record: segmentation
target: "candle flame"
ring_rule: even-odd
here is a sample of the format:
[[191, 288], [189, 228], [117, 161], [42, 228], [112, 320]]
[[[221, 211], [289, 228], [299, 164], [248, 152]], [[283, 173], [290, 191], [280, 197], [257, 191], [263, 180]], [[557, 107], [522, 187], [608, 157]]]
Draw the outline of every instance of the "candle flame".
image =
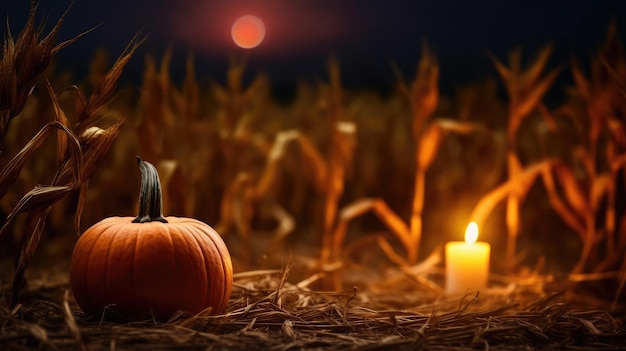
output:
[[468, 225], [465, 232], [465, 242], [468, 244], [472, 244], [476, 242], [478, 237], [479, 229], [478, 231], [478, 226], [476, 222], [472, 221]]

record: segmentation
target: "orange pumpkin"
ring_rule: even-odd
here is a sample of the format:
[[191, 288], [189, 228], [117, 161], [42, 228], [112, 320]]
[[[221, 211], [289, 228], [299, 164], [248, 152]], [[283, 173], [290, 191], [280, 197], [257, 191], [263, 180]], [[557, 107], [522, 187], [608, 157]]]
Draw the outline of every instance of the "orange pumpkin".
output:
[[142, 176], [138, 217], [111, 217], [94, 224], [81, 235], [75, 246], [71, 260], [70, 275], [71, 288], [77, 302], [85, 313], [100, 317], [106, 307], [125, 318], [139, 319], [154, 318], [166, 320], [179, 310], [195, 314], [209, 307], [214, 314], [220, 312], [225, 308], [231, 292], [233, 275], [232, 264], [228, 250], [218, 233], [205, 223], [192, 218], [162, 217], [161, 188], [155, 166], [138, 158]]

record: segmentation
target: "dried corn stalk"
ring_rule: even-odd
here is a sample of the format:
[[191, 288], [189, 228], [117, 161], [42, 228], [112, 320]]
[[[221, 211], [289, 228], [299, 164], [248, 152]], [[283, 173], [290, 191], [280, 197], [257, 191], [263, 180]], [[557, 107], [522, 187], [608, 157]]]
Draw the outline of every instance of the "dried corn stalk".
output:
[[401, 90], [407, 97], [410, 103], [413, 116], [413, 136], [415, 144], [416, 166], [412, 210], [410, 220], [410, 245], [406, 247], [408, 263], [412, 265], [417, 263], [418, 259], [422, 234], [422, 216], [425, 192], [425, 172], [434, 159], [442, 138], [443, 129], [434, 125], [430, 126], [428, 120], [433, 116], [439, 101], [438, 81], [439, 77], [439, 67], [436, 59], [427, 46], [423, 44], [423, 53], [418, 65], [416, 77], [410, 88], [401, 81]]
[[[522, 69], [521, 58], [521, 49], [517, 49], [509, 54], [507, 67], [496, 58], [492, 56], [494, 64], [507, 90], [509, 107], [507, 134], [507, 166], [509, 179], [520, 179], [519, 175], [524, 169], [517, 152], [517, 132], [521, 125], [523, 120], [535, 110], [541, 106], [541, 100], [553, 83], [559, 73], [560, 69], [553, 69], [544, 76], [542, 74], [552, 51], [552, 46], [548, 45], [541, 50], [535, 59], [526, 69]], [[529, 189], [520, 184], [508, 193], [506, 210], [507, 240], [507, 269], [510, 273], [515, 269], [517, 258], [516, 244], [520, 225], [520, 205]]]
[[422, 233], [422, 216], [424, 201], [426, 172], [433, 162], [435, 158], [440, 145], [446, 134], [450, 132], [463, 134], [470, 133], [479, 128], [473, 124], [443, 119], [437, 119], [430, 121], [438, 103], [438, 77], [439, 69], [435, 59], [425, 46], [424, 53], [418, 67], [417, 77], [410, 88], [401, 81], [401, 90], [409, 99], [413, 116], [413, 135], [415, 140], [416, 160], [416, 168], [412, 212], [408, 226], [382, 199], [361, 199], [353, 202], [342, 209], [333, 235], [332, 260], [339, 260], [348, 225], [351, 220], [369, 211], [373, 211], [380, 219], [401, 242], [406, 252], [406, 259], [395, 253], [389, 243], [382, 236], [377, 239], [380, 246], [392, 261], [404, 266], [415, 265], [418, 261], [419, 250]]
[[[110, 148], [121, 126], [121, 121], [104, 130], [93, 125], [101, 119], [104, 106], [111, 98], [117, 81], [123, 68], [138, 45], [135, 38], [124, 53], [105, 77], [98, 83], [89, 99], [85, 99], [79, 89], [75, 89], [78, 97], [76, 107], [77, 122], [73, 127], [57, 100], [57, 96], [48, 80], [45, 81], [46, 90], [50, 97], [55, 120], [44, 125], [39, 131], [4, 167], [0, 175], [0, 197], [4, 196], [9, 188], [16, 180], [20, 174], [26, 161], [41, 147], [52, 132], [57, 131], [56, 168], [47, 171], [54, 174], [49, 185], [37, 185], [30, 191], [23, 195], [8, 215], [0, 231], [0, 240], [9, 233], [17, 216], [23, 213], [27, 213], [13, 284], [13, 305], [17, 300], [18, 294], [25, 284], [24, 273], [38, 245], [45, 228], [46, 220], [53, 204], [73, 191], [81, 188], [79, 202], [75, 217], [76, 230], [78, 230], [85, 189], [88, 181]], [[0, 91], [5, 92], [2, 97], [2, 107], [3, 119], [0, 127], [3, 141], [10, 121], [22, 109], [37, 79], [50, 62], [54, 54], [80, 37], [76, 37], [58, 45], [54, 46], [56, 35], [64, 17], [59, 20], [51, 32], [43, 40], [39, 39], [41, 33], [35, 30], [34, 18], [36, 7], [33, 1], [26, 26], [15, 44], [9, 33], [5, 41], [0, 71]]]
[[[411, 225], [415, 226], [418, 221], [413, 219], [408, 226], [387, 204], [383, 199], [359, 199], [341, 209], [338, 222], [333, 235], [333, 260], [339, 260], [348, 225], [350, 221], [370, 211], [377, 215], [380, 219], [400, 241], [407, 254], [406, 258], [398, 259], [402, 257], [394, 252], [384, 238], [380, 237], [378, 241], [384, 251], [393, 262], [406, 266], [411, 266], [417, 264], [418, 253], [421, 236], [421, 222], [417, 232]], [[418, 217], [420, 222], [423, 205], [423, 199], [426, 171], [433, 162], [440, 144], [447, 133], [469, 133], [477, 130], [478, 126], [468, 123], [462, 123], [450, 120], [436, 119], [429, 123], [428, 129], [419, 141], [420, 145], [419, 149], [416, 182], [418, 201], [414, 203], [413, 214]]]
[[329, 84], [323, 87], [323, 100], [326, 104], [330, 140], [327, 144], [326, 154], [327, 174], [325, 179], [324, 192], [325, 196], [324, 201], [322, 243], [320, 260], [323, 265], [332, 262], [333, 254], [333, 230], [337, 216], [339, 200], [343, 193], [346, 170], [352, 159], [356, 127], [353, 123], [343, 122], [345, 115], [343, 103], [343, 92], [340, 75], [339, 64], [336, 59], [331, 59], [328, 64], [329, 74]]
[[[577, 125], [581, 135], [580, 141], [574, 146], [573, 163], [562, 162], [551, 172], [545, 173], [543, 178], [552, 206], [565, 222], [577, 232], [583, 244], [578, 262], [572, 269], [572, 274], [581, 273], [588, 270], [601, 271], [618, 268], [626, 250], [626, 241], [618, 234], [617, 218], [625, 214], [616, 214], [616, 186], [619, 181], [619, 171], [625, 167], [620, 161], [626, 153], [626, 144], [624, 138], [626, 131], [626, 124], [620, 118], [626, 111], [626, 99], [623, 93], [623, 83], [626, 79], [626, 57], [623, 47], [616, 38], [614, 25], [609, 30], [605, 45], [591, 63], [590, 76], [586, 77], [577, 62], [572, 63], [572, 69], [575, 85], [570, 101], [558, 111]], [[597, 219], [603, 217], [604, 227], [598, 227]], [[598, 245], [605, 242], [605, 247], [602, 251]], [[604, 252], [604, 259], [600, 260], [600, 252]]]

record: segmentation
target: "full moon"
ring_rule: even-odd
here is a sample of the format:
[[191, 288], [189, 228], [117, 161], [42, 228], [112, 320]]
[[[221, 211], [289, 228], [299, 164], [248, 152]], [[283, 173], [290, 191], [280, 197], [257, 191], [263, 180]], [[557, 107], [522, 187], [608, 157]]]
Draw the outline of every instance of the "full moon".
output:
[[235, 44], [242, 48], [249, 49], [258, 46], [263, 40], [265, 36], [265, 26], [261, 19], [252, 15], [247, 15], [239, 18], [235, 21], [232, 27], [231, 32], [232, 37]]

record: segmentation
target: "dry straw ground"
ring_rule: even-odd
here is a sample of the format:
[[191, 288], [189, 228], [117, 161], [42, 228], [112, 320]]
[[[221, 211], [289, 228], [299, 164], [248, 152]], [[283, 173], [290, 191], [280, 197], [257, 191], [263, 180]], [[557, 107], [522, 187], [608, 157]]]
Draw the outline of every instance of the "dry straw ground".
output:
[[375, 285], [368, 291], [357, 290], [322, 292], [312, 290], [307, 287], [311, 279], [294, 285], [287, 282], [287, 271], [254, 271], [236, 274], [235, 287], [226, 312], [219, 315], [200, 314], [195, 316], [177, 315], [164, 325], [151, 321], [127, 322], [111, 322], [99, 318], [87, 319], [77, 308], [67, 291], [67, 276], [33, 281], [22, 303], [12, 308], [3, 303], [0, 307], [0, 342], [6, 350], [176, 350], [445, 350], [533, 350], [550, 349], [573, 350], [616, 350], [626, 347], [626, 330], [623, 325], [624, 310], [607, 312], [606, 306], [593, 306], [586, 300], [584, 306], [571, 302], [572, 298], [562, 294], [543, 294], [533, 286], [519, 287], [504, 294], [500, 290], [482, 295], [468, 295], [462, 298], [444, 298], [435, 293], [398, 283], [398, 278], [390, 278], [396, 286], [396, 291], [386, 286], [376, 292]]
[[[0, 348], [9, 350], [266, 349], [399, 349], [451, 350], [460, 349], [565, 349], [592, 350], [625, 348], [626, 208], [622, 194], [626, 191], [626, 53], [612, 25], [605, 42], [586, 66], [574, 60], [567, 69], [546, 70], [552, 46], [547, 46], [525, 66], [520, 51], [512, 51], [507, 62], [491, 57], [507, 96], [506, 103], [499, 98], [497, 80], [490, 80], [460, 89], [454, 97], [439, 96], [439, 66], [433, 52], [424, 46], [414, 79], [407, 83], [398, 70], [398, 87], [385, 97], [370, 91], [347, 91], [342, 87], [339, 61], [329, 61], [328, 82], [300, 85], [293, 102], [285, 106], [272, 99], [269, 78], [259, 74], [250, 84], [244, 84], [245, 62], [233, 59], [224, 83], [197, 81], [193, 59], [188, 58], [185, 78], [179, 87], [168, 72], [173, 52], [165, 52], [159, 65], [154, 56], [146, 56], [142, 85], [118, 90], [117, 83], [141, 41], [138, 35], [111, 66], [102, 51], [95, 54], [87, 80], [75, 86], [70, 74], [55, 72], [52, 57], [79, 37], [55, 45], [62, 17], [47, 35], [35, 22], [35, 5], [27, 23], [18, 36], [6, 35], [0, 63], [0, 206], [4, 218], [0, 235]], [[235, 289], [224, 315], [174, 316], [169, 323], [111, 321], [112, 315], [85, 317], [68, 294], [67, 261], [80, 230], [110, 215], [135, 215], [139, 176], [133, 182], [128, 169], [136, 170], [135, 154], [156, 164], [162, 179], [166, 214], [197, 218], [214, 224], [230, 247], [236, 273]], [[442, 295], [441, 243], [456, 239], [470, 218], [478, 222], [493, 247], [491, 289], [454, 298]], [[560, 102], [548, 106], [542, 101], [558, 75], [568, 71], [574, 82]], [[282, 266], [286, 256], [292, 269], [272, 270]]]

